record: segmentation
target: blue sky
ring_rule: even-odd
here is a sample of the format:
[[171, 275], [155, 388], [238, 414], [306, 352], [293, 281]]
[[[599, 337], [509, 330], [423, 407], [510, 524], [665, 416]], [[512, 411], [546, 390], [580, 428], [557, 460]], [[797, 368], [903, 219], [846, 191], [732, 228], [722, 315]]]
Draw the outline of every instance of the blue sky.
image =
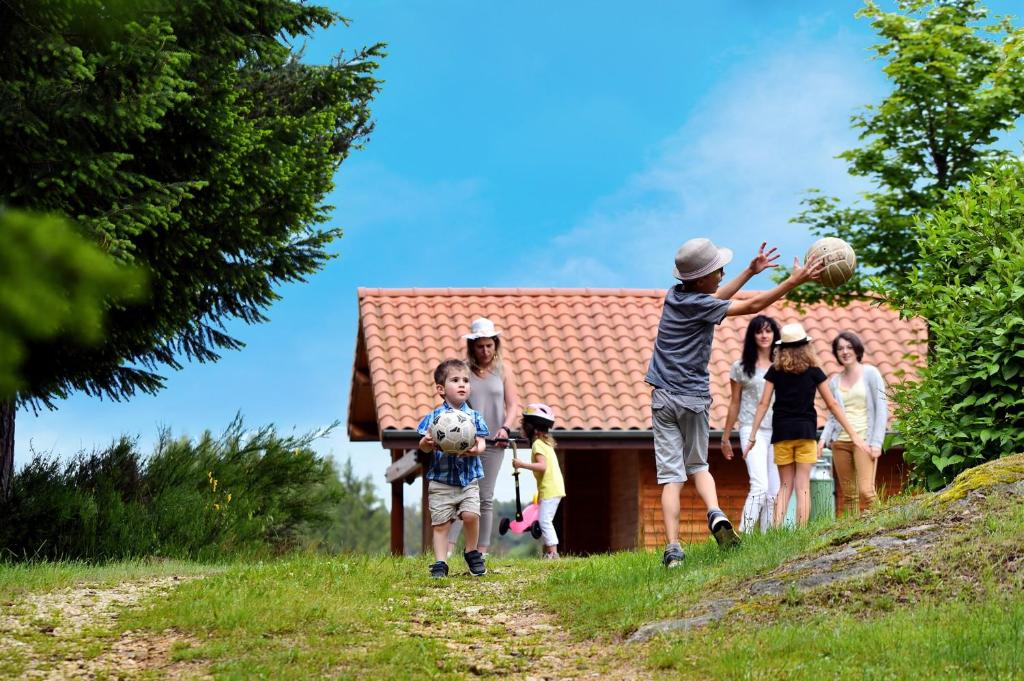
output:
[[[31, 448], [65, 454], [104, 446], [121, 433], [138, 436], [147, 450], [163, 425], [179, 436], [222, 430], [238, 411], [250, 425], [274, 423], [284, 432], [309, 430], [340, 419], [342, 426], [318, 447], [341, 462], [350, 457], [358, 474], [371, 476], [383, 498], [387, 453], [378, 445], [348, 443], [344, 429], [357, 323], [356, 288], [420, 286], [668, 287], [674, 250], [689, 237], [705, 235], [736, 251], [738, 264], [751, 257], [762, 239], [779, 246], [788, 263], [814, 240], [803, 226], [789, 224], [805, 188], [814, 187], [848, 198], [861, 188], [834, 155], [856, 144], [848, 118], [861, 105], [879, 100], [887, 90], [879, 62], [871, 60], [871, 26], [853, 17], [860, 1], [740, 0], [719, 3], [645, 2], [515, 2], [378, 0], [326, 3], [352, 20], [351, 26], [318, 33], [306, 46], [305, 60], [323, 63], [340, 50], [383, 40], [389, 48], [378, 75], [385, 81], [374, 106], [376, 129], [368, 144], [343, 164], [329, 202], [336, 207], [332, 222], [346, 231], [332, 249], [340, 256], [307, 284], [284, 287], [266, 325], [228, 327], [247, 347], [211, 365], [192, 365], [169, 375], [166, 391], [120, 403], [74, 396], [53, 412], [18, 414], [16, 466], [29, 461]], [[499, 483], [498, 498], [512, 497], [510, 474]], [[764, 289], [771, 284], [764, 274], [749, 286]], [[417, 486], [405, 498], [418, 498]]]

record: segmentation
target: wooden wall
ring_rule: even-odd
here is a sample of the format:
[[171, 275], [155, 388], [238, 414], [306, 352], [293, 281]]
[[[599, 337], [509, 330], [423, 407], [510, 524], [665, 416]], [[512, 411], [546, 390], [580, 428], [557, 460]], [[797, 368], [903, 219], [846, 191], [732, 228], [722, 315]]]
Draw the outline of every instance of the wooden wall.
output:
[[[567, 498], [562, 502], [556, 524], [562, 553], [580, 555], [644, 547], [658, 551], [664, 546], [665, 538], [661, 513], [661, 486], [657, 485], [653, 451], [640, 449], [606, 450], [575, 450], [560, 448], [558, 454], [565, 479]], [[724, 460], [716, 441], [709, 450], [710, 470], [716, 481], [720, 505], [737, 526], [748, 489], [747, 471], [742, 459]], [[680, 538], [683, 544], [707, 540], [706, 510], [692, 483], [684, 484], [681, 497]], [[879, 461], [877, 483], [880, 494], [893, 494], [903, 489], [908, 474], [900, 450], [890, 450]], [[523, 476], [523, 504], [528, 503], [534, 489], [531, 483], [532, 476]], [[425, 550], [429, 550], [429, 519], [423, 527]], [[402, 490], [398, 487], [398, 508], [401, 508]], [[394, 545], [396, 530], [392, 522], [392, 541]], [[738, 443], [734, 441], [734, 451], [738, 451]], [[430, 517], [424, 507], [425, 519]]]
[[639, 544], [639, 520], [640, 514], [639, 495], [642, 452], [635, 450], [578, 450], [560, 449], [559, 454], [565, 479], [567, 496], [561, 506], [560, 552], [574, 555], [633, 549]]
[[[741, 514], [749, 486], [746, 466], [740, 457], [734, 457], [732, 461], [726, 461], [721, 455], [720, 447], [716, 441], [709, 449], [710, 471], [715, 479], [720, 505], [738, 529]], [[657, 484], [653, 452], [640, 457], [641, 503], [641, 540], [638, 545], [651, 549], [660, 550], [666, 541], [661, 513], [661, 486]], [[702, 541], [709, 537], [706, 521], [706, 508], [697, 494], [692, 482], [687, 482], [684, 486], [681, 498], [680, 529], [680, 539], [683, 544]], [[900, 449], [892, 449], [885, 452], [879, 461], [876, 480], [876, 485], [880, 496], [891, 495], [902, 491], [907, 479], [907, 468]], [[733, 449], [737, 453], [740, 447], [734, 438]]]
[[[710, 471], [715, 480], [720, 506], [738, 528], [739, 519], [749, 488], [746, 466], [739, 456], [728, 462], [721, 456], [720, 448], [716, 442], [709, 449]], [[661, 509], [662, 486], [657, 484], [653, 450], [641, 459], [641, 502], [642, 532], [640, 546], [652, 549], [664, 548], [666, 540]], [[687, 482], [682, 489], [680, 512], [680, 542], [687, 543], [702, 541], [710, 536], [707, 527], [707, 509], [697, 494], [693, 482]]]

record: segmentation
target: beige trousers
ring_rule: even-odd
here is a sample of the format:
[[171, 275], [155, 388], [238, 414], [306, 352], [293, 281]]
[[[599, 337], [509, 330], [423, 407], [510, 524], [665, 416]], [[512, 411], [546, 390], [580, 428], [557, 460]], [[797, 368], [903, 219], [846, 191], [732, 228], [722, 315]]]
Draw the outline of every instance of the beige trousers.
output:
[[877, 465], [877, 460], [872, 458], [868, 452], [855, 447], [852, 442], [834, 441], [831, 447], [836, 479], [840, 494], [841, 512], [856, 515], [871, 506], [876, 501], [875, 481]]

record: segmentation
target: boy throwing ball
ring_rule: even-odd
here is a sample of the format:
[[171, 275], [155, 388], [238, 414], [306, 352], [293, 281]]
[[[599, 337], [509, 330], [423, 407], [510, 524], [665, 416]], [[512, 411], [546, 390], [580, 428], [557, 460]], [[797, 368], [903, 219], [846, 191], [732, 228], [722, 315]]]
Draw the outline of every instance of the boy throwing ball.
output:
[[680, 497], [683, 484], [692, 477], [698, 494], [707, 508], [708, 528], [720, 546], [726, 548], [738, 543], [739, 538], [729, 520], [719, 507], [715, 483], [708, 466], [709, 415], [711, 403], [708, 368], [715, 326], [727, 316], [756, 314], [786, 295], [789, 291], [819, 275], [822, 267], [817, 259], [802, 265], [795, 259], [791, 275], [777, 287], [741, 301], [730, 300], [750, 278], [775, 264], [779, 256], [774, 248], [765, 251], [766, 243], [762, 243], [755, 257], [739, 276], [720, 288], [725, 266], [733, 257], [730, 249], [716, 247], [708, 238], [696, 238], [686, 242], [676, 253], [674, 276], [681, 282], [668, 290], [646, 379], [652, 387], [652, 421], [658, 484], [662, 484], [662, 508], [667, 540], [662, 562], [668, 569], [680, 565], [685, 556], [678, 540]]

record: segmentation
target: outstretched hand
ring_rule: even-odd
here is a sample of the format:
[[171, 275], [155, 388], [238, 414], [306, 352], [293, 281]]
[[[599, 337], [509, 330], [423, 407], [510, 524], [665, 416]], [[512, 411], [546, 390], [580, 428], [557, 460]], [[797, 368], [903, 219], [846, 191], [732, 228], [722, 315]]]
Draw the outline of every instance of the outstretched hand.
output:
[[801, 266], [798, 258], [794, 257], [794, 265], [790, 276], [798, 284], [802, 284], [812, 280], [818, 281], [824, 269], [825, 264], [823, 260], [820, 256], [814, 256]]
[[773, 247], [766, 251], [767, 242], [762, 242], [757, 254], [754, 259], [750, 262], [750, 270], [755, 274], [759, 273], [768, 268], [773, 268], [779, 266], [774, 261], [781, 257], [777, 252], [777, 248]]

